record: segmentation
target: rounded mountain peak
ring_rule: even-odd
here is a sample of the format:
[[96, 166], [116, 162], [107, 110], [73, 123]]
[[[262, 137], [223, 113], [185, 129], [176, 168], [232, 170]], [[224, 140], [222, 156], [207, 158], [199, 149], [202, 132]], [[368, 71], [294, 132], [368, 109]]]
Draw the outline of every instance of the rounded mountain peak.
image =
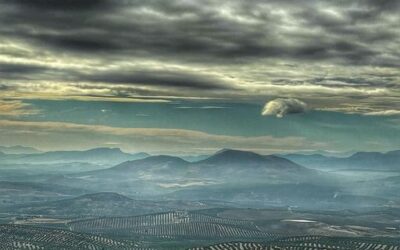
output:
[[260, 162], [265, 161], [266, 157], [253, 152], [245, 151], [230, 149], [223, 149], [206, 159], [201, 162], [211, 164], [232, 163], [249, 162]]

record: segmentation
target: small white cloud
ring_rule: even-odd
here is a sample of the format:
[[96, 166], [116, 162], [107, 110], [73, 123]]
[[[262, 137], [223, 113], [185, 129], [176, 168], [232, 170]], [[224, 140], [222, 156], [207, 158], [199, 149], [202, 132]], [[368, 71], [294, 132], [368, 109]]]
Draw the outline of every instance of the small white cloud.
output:
[[280, 118], [288, 114], [303, 113], [306, 111], [307, 107], [306, 103], [303, 102], [297, 99], [292, 98], [282, 99], [284, 98], [279, 98], [273, 100], [266, 103], [262, 111], [262, 115], [266, 116], [270, 116], [272, 115], [277, 117]]
[[382, 111], [377, 111], [365, 113], [364, 115], [373, 116], [389, 116], [400, 115], [400, 110], [386, 110]]

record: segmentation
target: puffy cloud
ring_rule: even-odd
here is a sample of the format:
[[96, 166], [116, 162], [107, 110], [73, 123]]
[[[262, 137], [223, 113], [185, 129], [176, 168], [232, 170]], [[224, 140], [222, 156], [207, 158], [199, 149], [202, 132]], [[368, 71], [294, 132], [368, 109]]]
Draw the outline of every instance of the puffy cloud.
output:
[[287, 114], [291, 114], [302, 113], [306, 111], [307, 107], [306, 103], [303, 102], [297, 99], [291, 98], [286, 99], [280, 98], [273, 100], [266, 103], [262, 111], [262, 115], [267, 116], [273, 115], [279, 118], [281, 118]]

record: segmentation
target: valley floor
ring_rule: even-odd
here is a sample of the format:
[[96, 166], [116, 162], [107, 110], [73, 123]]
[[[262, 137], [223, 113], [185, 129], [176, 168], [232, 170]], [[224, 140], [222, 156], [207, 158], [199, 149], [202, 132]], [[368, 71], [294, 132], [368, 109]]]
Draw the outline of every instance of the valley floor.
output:
[[205, 209], [207, 210], [186, 211], [182, 210], [134, 216], [116, 217], [68, 218], [56, 218], [36, 216], [16, 217], [9, 218], [8, 224], [0, 224], [0, 249], [130, 249], [134, 250], [157, 249], [208, 249], [212, 250], [223, 249], [261, 249], [372, 249], [393, 250], [400, 249], [400, 234], [398, 228], [388, 226], [388, 224], [377, 225], [372, 222], [368, 224], [368, 219], [378, 215], [382, 216], [382, 220], [394, 211], [374, 213], [372, 212], [355, 214], [346, 223], [346, 217], [350, 218], [348, 212], [321, 212], [315, 213], [304, 211], [291, 211], [280, 209], [250, 209], [228, 208]]

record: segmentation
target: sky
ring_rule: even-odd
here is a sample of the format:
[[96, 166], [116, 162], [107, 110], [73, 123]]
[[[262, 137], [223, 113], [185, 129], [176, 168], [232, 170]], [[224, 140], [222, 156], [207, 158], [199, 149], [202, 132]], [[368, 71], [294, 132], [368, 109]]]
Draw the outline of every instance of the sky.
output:
[[311, 0], [233, 0], [227, 1], [205, 0], [116, 0], [0, 0], [0, 146], [25, 145], [44, 150], [86, 149], [96, 147], [118, 147], [129, 152], [139, 152], [179, 154], [200, 154], [213, 152], [223, 148], [235, 148], [263, 153], [310, 152], [321, 150], [333, 152], [364, 151], [386, 151], [400, 149], [400, 0], [315, 1]]

